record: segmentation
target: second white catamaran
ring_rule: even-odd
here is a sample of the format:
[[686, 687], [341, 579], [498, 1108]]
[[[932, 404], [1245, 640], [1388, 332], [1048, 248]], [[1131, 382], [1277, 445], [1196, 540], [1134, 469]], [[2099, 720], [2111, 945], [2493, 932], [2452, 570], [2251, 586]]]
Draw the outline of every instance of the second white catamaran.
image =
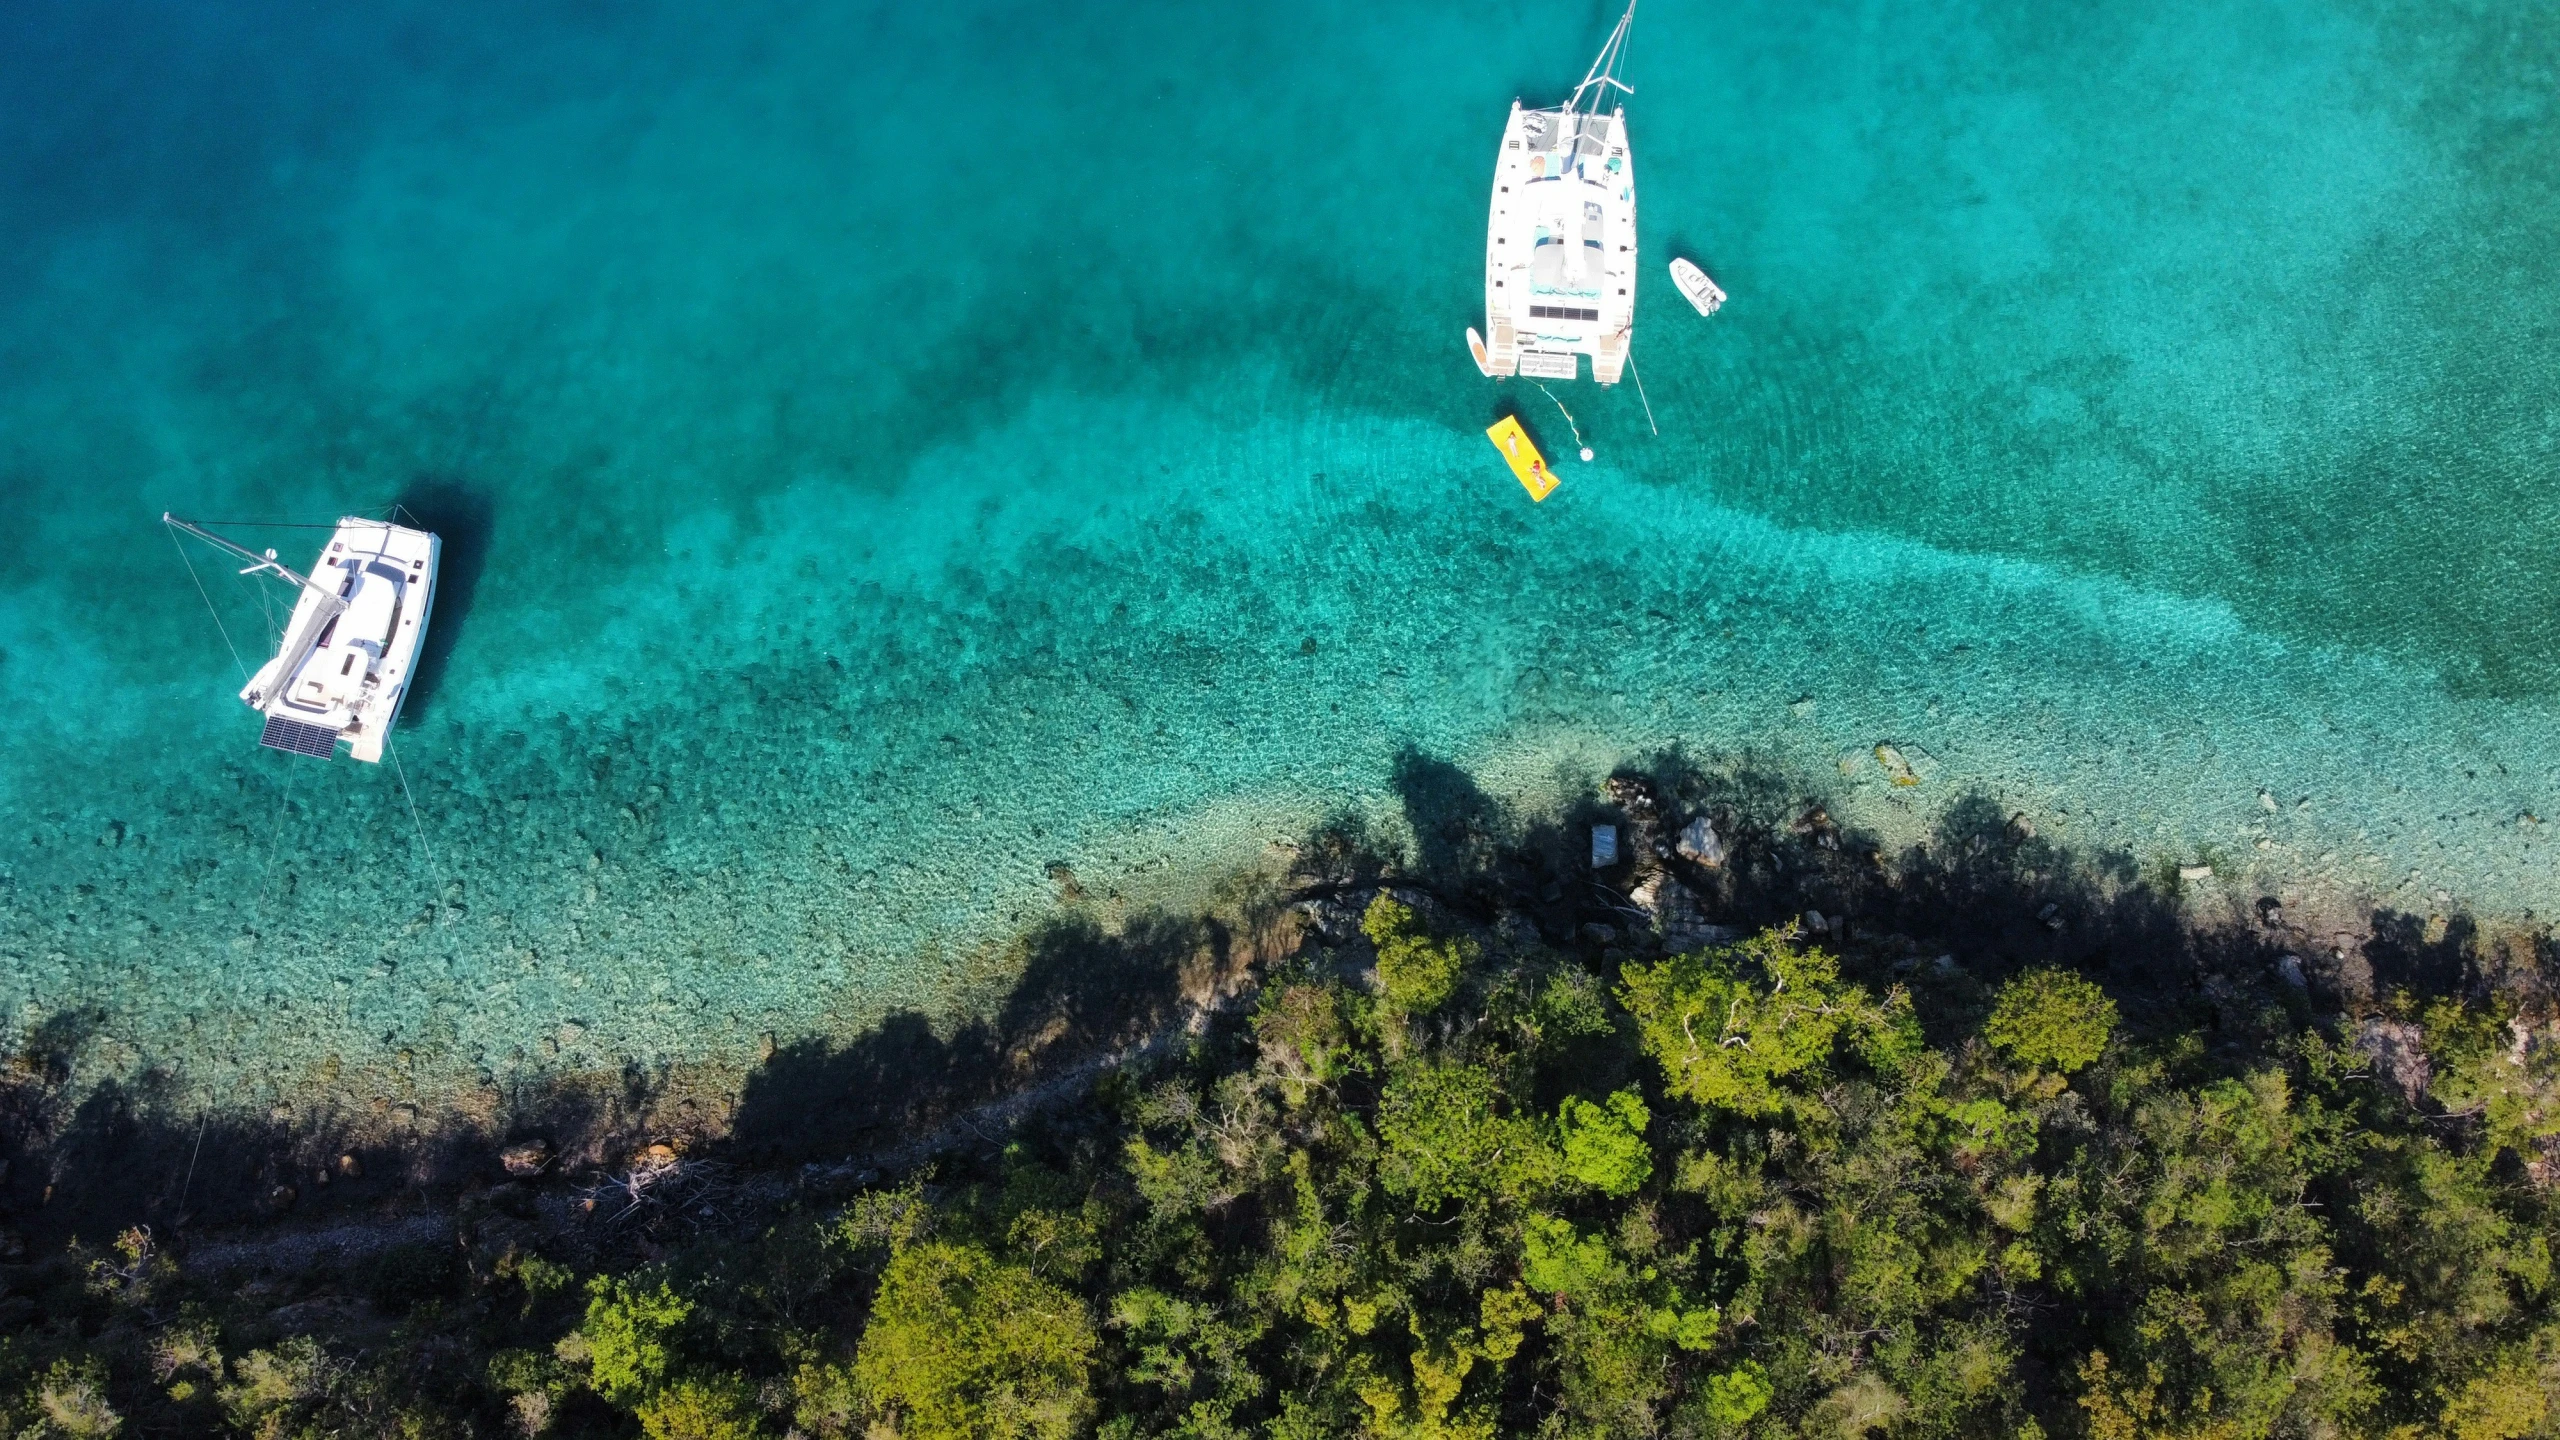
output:
[[1514, 100], [1497, 157], [1486, 244], [1486, 329], [1467, 333], [1478, 368], [1491, 377], [1577, 378], [1580, 355], [1591, 357], [1593, 378], [1603, 386], [1617, 383], [1627, 363], [1633, 327], [1637, 260], [1636, 191], [1624, 107], [1610, 103], [1615, 93], [1633, 94], [1619, 78], [1634, 7], [1631, 3], [1571, 98], [1557, 109], [1524, 109]]

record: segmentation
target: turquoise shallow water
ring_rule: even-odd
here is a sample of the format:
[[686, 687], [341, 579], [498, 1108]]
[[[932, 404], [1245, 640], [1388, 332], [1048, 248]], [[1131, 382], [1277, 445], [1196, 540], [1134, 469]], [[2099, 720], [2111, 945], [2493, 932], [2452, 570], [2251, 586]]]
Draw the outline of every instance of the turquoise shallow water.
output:
[[[1659, 744], [1791, 769], [1887, 838], [1915, 838], [1954, 797], [1987, 792], [2069, 842], [2224, 865], [2199, 897], [2552, 914], [2560, 889], [2540, 816], [2558, 816], [2560, 315], [2560, 5], [2394, 6], [2251, 0], [2154, 5], [1698, 6], [1648, 0], [1632, 50], [1647, 267], [1636, 354], [1662, 435], [1632, 392], [1562, 391], [1600, 455], [1532, 509], [1477, 434], [1509, 393], [1560, 450], [1563, 422], [1535, 391], [1497, 392], [1466, 361], [1489, 150], [1510, 98], [1551, 99], [1578, 76], [1608, 17], [1582, 5], [759, 7], [751, 17], [651, 6], [101, 5], [54, 0], [0, 19], [0, 465], [13, 521], [0, 545], [0, 1020], [18, 1032], [85, 1010], [91, 1078], [162, 1069], [208, 1098], [333, 1089], [347, 1101], [632, 1064], [751, 1063], [763, 1038], [849, 1034], [891, 1004], [936, 1005], [985, 975], [988, 950], [1058, 906], [1048, 867], [1066, 863], [1107, 906], [1187, 896], [1343, 806], [1394, 819], [1388, 772], [1407, 747], [1456, 761], [1528, 806]], [[452, 538], [435, 673], [398, 739], [418, 824], [393, 773], [258, 752], [227, 655], [155, 515], [314, 520], [402, 500]], [[1734, 295], [1712, 323], [1687, 314], [1659, 271], [1693, 253]], [[1866, 755], [1884, 739], [1929, 758], [1923, 785], [1896, 790]], [[261, 629], [254, 592], [221, 590], [235, 636]]]

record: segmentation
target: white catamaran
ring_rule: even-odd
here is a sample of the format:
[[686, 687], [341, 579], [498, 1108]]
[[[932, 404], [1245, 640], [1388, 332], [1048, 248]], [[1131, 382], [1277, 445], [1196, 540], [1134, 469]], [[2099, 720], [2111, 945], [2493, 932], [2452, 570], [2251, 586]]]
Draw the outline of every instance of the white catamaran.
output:
[[1619, 78], [1634, 7], [1631, 2], [1571, 99], [1557, 109], [1525, 110], [1514, 100], [1497, 157], [1486, 244], [1486, 334], [1469, 329], [1468, 341], [1477, 365], [1489, 377], [1577, 378], [1581, 354], [1591, 356], [1593, 378], [1602, 385], [1616, 384], [1629, 358], [1636, 288], [1636, 191], [1623, 105], [1608, 105], [1613, 92], [1633, 93]]
[[281, 565], [272, 549], [262, 555], [164, 512], [164, 522], [249, 562], [242, 575], [270, 574], [295, 588], [298, 596], [276, 654], [251, 677], [239, 697], [264, 717], [263, 746], [326, 760], [343, 739], [356, 760], [379, 764], [419, 657], [432, 603], [440, 542], [432, 533], [360, 517], [341, 518], [309, 577]]

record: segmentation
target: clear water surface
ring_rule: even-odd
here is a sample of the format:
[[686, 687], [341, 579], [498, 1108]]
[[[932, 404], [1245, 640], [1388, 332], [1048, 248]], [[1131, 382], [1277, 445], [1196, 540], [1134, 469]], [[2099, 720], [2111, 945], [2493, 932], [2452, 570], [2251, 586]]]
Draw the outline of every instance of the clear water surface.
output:
[[[1632, 41], [1646, 258], [1637, 393], [1561, 390], [1600, 455], [1533, 509], [1478, 434], [1508, 394], [1564, 449], [1546, 398], [1485, 383], [1466, 360], [1491, 147], [1508, 101], [1559, 96], [1611, 19], [1592, 3], [498, 5], [28, 0], [0, 25], [0, 1022], [16, 1032], [85, 1008], [92, 1077], [159, 1071], [212, 1100], [320, 1090], [351, 1104], [580, 1068], [726, 1062], [955, 994], [1057, 902], [1051, 864], [1124, 905], [1185, 893], [1341, 805], [1387, 812], [1391, 758], [1415, 746], [1524, 799], [1667, 741], [1820, 776], [1852, 819], [1911, 837], [1953, 796], [1986, 791], [2068, 840], [2155, 856], [2221, 855], [2239, 892], [2516, 915], [2560, 908], [2544, 817], [2560, 817], [2560, 492], [2560, 5], [2299, 0], [1794, 5], [1647, 0]], [[226, 648], [155, 515], [310, 521], [399, 501], [437, 517], [452, 544], [431, 680], [381, 771], [259, 752]], [[1659, 265], [1694, 254], [1734, 296], [1711, 323], [1682, 309]], [[235, 641], [262, 644], [258, 594], [200, 557]], [[1864, 756], [1886, 739], [1934, 760], [1926, 784], [1899, 791]], [[291, 554], [308, 532], [243, 530]]]

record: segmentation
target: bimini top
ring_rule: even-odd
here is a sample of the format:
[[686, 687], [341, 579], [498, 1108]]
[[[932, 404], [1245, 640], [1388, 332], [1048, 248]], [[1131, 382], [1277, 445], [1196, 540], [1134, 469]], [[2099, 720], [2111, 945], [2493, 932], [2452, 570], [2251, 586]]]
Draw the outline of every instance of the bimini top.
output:
[[1513, 102], [1496, 162], [1485, 252], [1486, 332], [1470, 339], [1479, 365], [1488, 376], [1578, 377], [1578, 356], [1591, 356], [1593, 378], [1605, 386], [1619, 381], [1631, 343], [1636, 283], [1637, 235], [1634, 169], [1623, 107], [1598, 109], [1611, 90], [1628, 91], [1616, 77], [1632, 15], [1631, 5], [1571, 100], [1554, 109], [1527, 109]]

